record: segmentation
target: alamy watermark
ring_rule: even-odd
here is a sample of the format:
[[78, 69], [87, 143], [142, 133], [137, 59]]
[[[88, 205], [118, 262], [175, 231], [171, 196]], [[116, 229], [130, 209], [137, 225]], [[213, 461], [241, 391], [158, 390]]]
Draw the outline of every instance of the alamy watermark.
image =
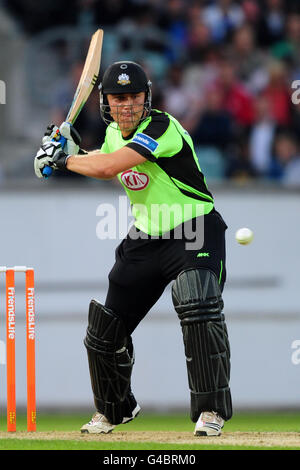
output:
[[300, 80], [294, 80], [292, 83], [291, 87], [295, 90], [292, 94], [291, 96], [291, 100], [294, 105], [296, 105], [300, 104]]
[[4, 81], [0, 80], [0, 104], [6, 104], [6, 85]]
[[294, 340], [292, 343], [291, 348], [294, 349], [293, 354], [292, 352], [291, 360], [294, 365], [299, 365], [300, 363], [300, 340]]
[[[120, 196], [118, 210], [113, 204], [105, 203], [101, 204], [97, 207], [96, 214], [100, 219], [96, 227], [96, 235], [100, 240], [111, 239], [111, 240], [122, 239], [129, 233], [129, 237], [133, 239], [156, 239], [160, 238], [165, 239], [184, 239], [185, 241], [187, 250], [201, 250], [204, 242], [204, 209], [202, 204], [198, 204], [196, 214], [194, 205], [190, 204], [181, 205], [176, 203], [171, 205], [165, 203], [161, 204], [152, 204], [147, 206], [143, 204], [135, 204], [129, 207], [127, 196]], [[134, 218], [143, 225], [137, 229], [134, 225]]]

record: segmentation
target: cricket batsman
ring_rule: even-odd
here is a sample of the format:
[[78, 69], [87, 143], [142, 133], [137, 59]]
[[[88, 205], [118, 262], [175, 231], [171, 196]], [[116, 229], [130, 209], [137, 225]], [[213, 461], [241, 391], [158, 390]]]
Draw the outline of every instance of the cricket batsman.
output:
[[[226, 278], [225, 251], [225, 233], [227, 226], [214, 206], [214, 201], [200, 168], [191, 137], [176, 119], [167, 113], [151, 108], [151, 83], [140, 65], [130, 61], [120, 61], [111, 65], [105, 72], [100, 87], [100, 111], [102, 119], [108, 124], [105, 140], [100, 150], [85, 152], [80, 149], [80, 135], [69, 123], [63, 123], [59, 129], [53, 125], [48, 128], [34, 162], [35, 174], [42, 179], [44, 166], [51, 166], [53, 170], [66, 170], [90, 177], [106, 180], [118, 177], [130, 201], [135, 222], [116, 250], [115, 263], [109, 274], [109, 285], [106, 299], [103, 304], [93, 299], [90, 303], [86, 336], [84, 341], [87, 351], [91, 381], [96, 411], [91, 420], [80, 429], [84, 433], [109, 433], [118, 425], [129, 422], [138, 415], [140, 408], [131, 389], [131, 376], [134, 363], [134, 350], [131, 337], [132, 333], [159, 298], [168, 284], [172, 281], [172, 300], [182, 330], [190, 395], [190, 416], [195, 425], [194, 436], [219, 436], [224, 423], [232, 417], [232, 405], [230, 387], [230, 349], [223, 309], [222, 294]], [[52, 139], [58, 131], [68, 140], [64, 147]], [[153, 347], [156, 341], [164, 338], [153, 338]]]

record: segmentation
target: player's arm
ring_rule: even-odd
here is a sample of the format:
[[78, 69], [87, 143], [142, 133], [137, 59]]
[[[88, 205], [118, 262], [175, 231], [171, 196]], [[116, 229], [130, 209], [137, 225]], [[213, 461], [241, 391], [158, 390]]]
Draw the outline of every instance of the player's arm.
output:
[[94, 151], [90, 152], [86, 155], [73, 155], [68, 157], [66, 161], [66, 168], [71, 171], [83, 175], [100, 179], [112, 179], [119, 173], [133, 167], [146, 161], [147, 159], [131, 148], [125, 146], [117, 151], [110, 153], [100, 153], [100, 151]]
[[91, 152], [85, 152], [80, 149], [79, 142], [74, 140], [74, 135], [68, 135], [61, 133], [66, 139], [66, 143], [63, 150], [60, 143], [52, 140], [58, 131], [62, 131], [63, 124], [59, 129], [55, 126], [50, 126], [43, 140], [43, 144], [35, 156], [34, 165], [36, 175], [39, 179], [43, 177], [43, 170], [45, 166], [49, 166], [55, 170], [69, 170], [83, 175], [100, 179], [111, 179], [121, 172], [131, 168], [136, 165], [143, 163], [146, 159], [135, 150], [126, 146], [112, 153], [106, 153], [100, 150], [96, 150]]

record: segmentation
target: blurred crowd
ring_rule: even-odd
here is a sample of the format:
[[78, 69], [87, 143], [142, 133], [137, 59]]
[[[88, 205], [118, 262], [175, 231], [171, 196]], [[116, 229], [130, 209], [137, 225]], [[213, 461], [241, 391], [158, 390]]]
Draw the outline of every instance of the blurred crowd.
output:
[[[300, 105], [292, 103], [292, 83], [300, 78], [300, 2], [284, 0], [221, 0], [217, 1], [185, 0], [91, 0], [64, 1], [63, 15], [61, 11], [61, 2], [50, 0], [39, 2], [31, 0], [4, 0], [3, 5], [17, 20], [18, 26], [27, 37], [32, 37], [49, 28], [68, 24], [79, 29], [100, 27], [112, 33], [105, 36], [106, 46], [110, 48], [109, 60], [116, 60], [128, 58], [142, 63], [146, 68], [153, 82], [153, 105], [159, 109], [166, 110], [179, 120], [193, 137], [200, 164], [209, 179], [229, 179], [241, 181], [260, 179], [292, 187], [300, 187]], [[82, 135], [85, 148], [89, 149], [99, 147], [106, 127], [100, 123], [97, 90], [95, 90], [76, 125]], [[53, 120], [58, 123], [62, 121], [81, 72], [82, 62], [81, 58], [74, 65], [68, 83], [61, 84], [53, 104]]]

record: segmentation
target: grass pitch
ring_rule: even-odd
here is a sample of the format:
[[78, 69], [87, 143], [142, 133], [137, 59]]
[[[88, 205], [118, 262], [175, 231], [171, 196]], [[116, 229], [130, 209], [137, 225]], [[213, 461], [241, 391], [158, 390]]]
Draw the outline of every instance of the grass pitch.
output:
[[197, 438], [192, 435], [194, 426], [187, 415], [178, 414], [166, 415], [141, 413], [139, 417], [126, 425], [121, 425], [108, 435], [80, 435], [80, 427], [90, 419], [91, 415], [64, 415], [58, 414], [46, 415], [42, 414], [38, 416], [37, 433], [26, 433], [26, 416], [17, 416], [17, 433], [6, 433], [4, 419], [2, 419], [0, 427], [0, 450], [127, 450], [224, 450], [277, 449], [284, 450], [300, 449], [300, 412], [290, 413], [276, 413], [237, 413], [225, 426], [222, 436], [210, 438]]

